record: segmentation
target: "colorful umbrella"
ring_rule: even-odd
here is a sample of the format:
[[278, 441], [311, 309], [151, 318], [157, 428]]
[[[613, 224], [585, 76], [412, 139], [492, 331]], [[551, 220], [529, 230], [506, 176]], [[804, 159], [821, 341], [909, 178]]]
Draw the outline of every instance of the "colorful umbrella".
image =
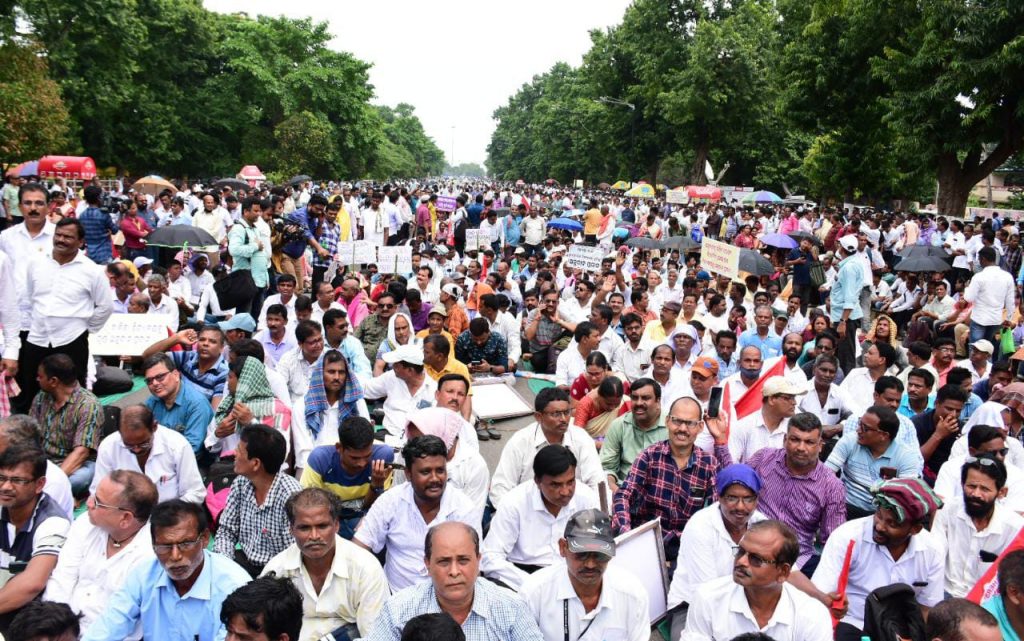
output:
[[619, 190], [626, 190], [630, 188], [630, 183], [624, 180], [620, 180], [610, 186], [612, 189]]
[[572, 231], [582, 231], [583, 225], [579, 222], [570, 218], [561, 217], [553, 220], [548, 223], [548, 227], [551, 228]]
[[38, 168], [39, 164], [39, 160], [34, 160], [23, 163], [19, 166], [18, 176], [21, 177], [38, 176], [39, 172]]
[[766, 234], [760, 238], [761, 243], [773, 247], [785, 249], [791, 249], [795, 248], [800, 244], [796, 240], [785, 234], [775, 233], [769, 233], [771, 234]]
[[781, 197], [770, 191], [761, 190], [752, 193], [744, 197], [741, 202], [746, 203], [778, 203], [782, 201]]
[[638, 184], [624, 194], [627, 196], [632, 197], [654, 197], [656, 193], [654, 187], [648, 184]]

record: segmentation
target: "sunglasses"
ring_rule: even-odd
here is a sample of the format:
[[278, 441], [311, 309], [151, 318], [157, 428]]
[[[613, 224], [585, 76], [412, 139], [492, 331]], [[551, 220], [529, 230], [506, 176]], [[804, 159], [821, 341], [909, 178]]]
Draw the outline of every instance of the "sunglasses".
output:
[[749, 552], [741, 546], [733, 546], [734, 553], [734, 557], [737, 561], [744, 556], [748, 556], [749, 564], [754, 568], [759, 568], [765, 565], [776, 565], [779, 563], [775, 560], [766, 559], [757, 554]]

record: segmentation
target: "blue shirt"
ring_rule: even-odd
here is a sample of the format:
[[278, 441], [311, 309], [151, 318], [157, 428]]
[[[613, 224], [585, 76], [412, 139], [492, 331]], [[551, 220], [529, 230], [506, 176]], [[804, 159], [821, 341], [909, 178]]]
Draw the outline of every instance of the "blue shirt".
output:
[[111, 596], [104, 614], [90, 626], [82, 637], [83, 641], [121, 641], [131, 635], [140, 621], [145, 641], [223, 641], [226, 637], [226, 630], [220, 619], [221, 604], [234, 590], [250, 581], [251, 577], [229, 558], [204, 550], [204, 563], [196, 582], [184, 596], [179, 596], [175, 586], [158, 559], [152, 557], [135, 568], [126, 578], [122, 588]]
[[1020, 637], [1013, 628], [1010, 622], [1001, 597], [997, 594], [981, 605], [996, 618], [1004, 641], [1020, 641]]
[[205, 372], [201, 372], [199, 368], [199, 353], [194, 351], [180, 351], [176, 352], [168, 352], [183, 377], [194, 384], [197, 388], [209, 400], [220, 394], [226, 382], [228, 373], [228, 365], [223, 356], [219, 357], [214, 366]]
[[207, 433], [207, 428], [214, 415], [212, 405], [201, 390], [183, 376], [181, 380], [178, 394], [172, 407], [168, 408], [163, 401], [152, 395], [145, 403], [153, 413], [156, 422], [185, 436], [196, 453], [200, 451]]
[[782, 339], [773, 333], [769, 327], [768, 337], [763, 338], [757, 334], [756, 327], [747, 330], [741, 334], [737, 353], [747, 346], [755, 346], [759, 348], [764, 360], [773, 357], [780, 356], [782, 349]]
[[[924, 464], [924, 459], [920, 452], [920, 447], [915, 426], [911, 419], [898, 413], [897, 416], [900, 422], [900, 427], [895, 442], [902, 445], [914, 454], [916, 466], [919, 471], [923, 470]], [[852, 434], [854, 438], [860, 418], [857, 414], [848, 418], [843, 425], [843, 429], [842, 438]]]
[[975, 410], [977, 410], [983, 403], [982, 399], [975, 393], [971, 392], [968, 399], [963, 408], [960, 417], [961, 423], [966, 423]]
[[275, 343], [272, 338], [269, 329], [265, 329], [256, 333], [253, 338], [263, 345], [266, 355], [270, 360], [270, 367], [275, 367], [282, 356], [298, 346], [293, 332], [286, 330], [283, 338], [280, 343]]
[[88, 207], [78, 218], [85, 229], [85, 242], [88, 257], [94, 262], [101, 265], [105, 265], [113, 260], [111, 235], [119, 232], [120, 228], [114, 222], [111, 216], [97, 207]]
[[[911, 408], [908, 394], [904, 392], [897, 413], [908, 418], [912, 418], [918, 414], [918, 413]], [[926, 408], [922, 411], [926, 411], [933, 408], [937, 393], [933, 393], [928, 396]]]
[[920, 470], [913, 455], [904, 445], [894, 440], [883, 454], [876, 459], [868, 448], [858, 444], [856, 434], [848, 435], [842, 437], [826, 461], [826, 465], [834, 471], [842, 471], [842, 478], [846, 491], [847, 503], [861, 509], [870, 511], [874, 510], [873, 498], [869, 490], [875, 483], [881, 480], [880, 469], [884, 467], [894, 467], [899, 478], [914, 478], [919, 476]]
[[[532, 614], [525, 603], [518, 595], [483, 578], [477, 578], [474, 587], [474, 598], [470, 614], [461, 626], [467, 641], [543, 641], [543, 637]], [[427, 580], [397, 592], [389, 599], [381, 610], [369, 634], [365, 637], [366, 641], [400, 641], [402, 630], [408, 620], [420, 614], [441, 612], [432, 581]]]
[[864, 270], [859, 258], [855, 255], [846, 258], [840, 264], [838, 274], [831, 291], [830, 321], [834, 323], [841, 321], [843, 310], [851, 309], [849, 320], [860, 320], [863, 316], [860, 300], [861, 290], [867, 285], [864, 281]]
[[813, 258], [810, 253], [801, 251], [798, 247], [790, 251], [787, 260], [797, 260], [803, 258], [808, 262], [792, 265], [792, 280], [794, 285], [811, 285], [810, 274], [810, 268], [809, 263]]
[[309, 240], [314, 238], [309, 215], [305, 206], [294, 211], [286, 216], [286, 222], [292, 223], [298, 225], [304, 236], [304, 240], [297, 240], [289, 242], [282, 247], [282, 252], [292, 258], [300, 258], [304, 253]]
[[484, 209], [483, 205], [475, 202], [466, 207], [466, 211], [469, 225], [471, 228], [475, 228], [479, 227], [481, 220], [481, 215]]

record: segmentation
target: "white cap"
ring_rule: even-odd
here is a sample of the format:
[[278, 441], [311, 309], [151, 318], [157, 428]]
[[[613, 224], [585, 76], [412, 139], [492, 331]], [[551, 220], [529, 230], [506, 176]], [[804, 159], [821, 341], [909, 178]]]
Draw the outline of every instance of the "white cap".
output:
[[141, 256], [134, 259], [133, 263], [136, 268], [139, 269], [146, 265], [152, 264], [154, 261], [150, 258]]
[[413, 344], [401, 345], [397, 348], [383, 355], [382, 358], [385, 362], [392, 365], [399, 362], [403, 362], [418, 365], [423, 365], [423, 352], [421, 347]]
[[857, 236], [852, 234], [841, 237], [839, 240], [840, 245], [848, 252], [856, 252], [858, 248], [859, 244]]
[[970, 344], [971, 347], [977, 349], [978, 351], [990, 354], [994, 353], [994, 348], [993, 344], [989, 341], [985, 339], [980, 339]]
[[462, 288], [452, 283], [450, 283], [442, 286], [441, 290], [449, 295], [457, 298], [461, 298], [462, 294]]
[[773, 376], [766, 381], [762, 389], [762, 397], [768, 397], [781, 394], [798, 395], [805, 393], [807, 390], [802, 387], [797, 385], [784, 376]]

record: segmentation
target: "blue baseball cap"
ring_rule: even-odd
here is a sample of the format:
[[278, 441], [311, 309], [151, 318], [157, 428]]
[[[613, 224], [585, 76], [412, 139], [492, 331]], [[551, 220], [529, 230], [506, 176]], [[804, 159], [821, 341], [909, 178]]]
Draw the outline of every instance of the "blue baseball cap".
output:
[[219, 327], [224, 331], [235, 330], [241, 330], [250, 333], [254, 333], [256, 329], [257, 325], [255, 321], [249, 313], [236, 314], [229, 320], [218, 323]]

